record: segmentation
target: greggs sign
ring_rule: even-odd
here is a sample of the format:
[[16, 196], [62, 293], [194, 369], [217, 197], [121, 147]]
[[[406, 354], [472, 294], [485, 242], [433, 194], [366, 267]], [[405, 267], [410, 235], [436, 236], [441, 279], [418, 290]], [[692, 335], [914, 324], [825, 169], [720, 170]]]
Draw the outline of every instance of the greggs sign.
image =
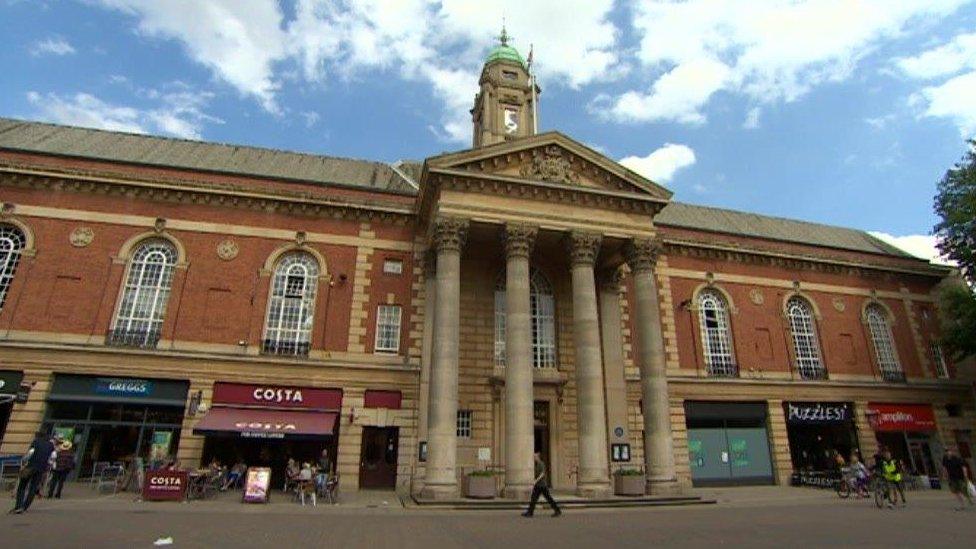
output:
[[244, 384], [219, 382], [214, 385], [214, 390], [212, 403], [216, 405], [225, 404], [275, 408], [289, 408], [327, 410], [337, 410], [341, 408], [342, 391], [338, 389], [329, 389], [309, 387]]
[[931, 406], [920, 404], [895, 404], [869, 403], [867, 410], [868, 419], [874, 431], [936, 431], [935, 417]]

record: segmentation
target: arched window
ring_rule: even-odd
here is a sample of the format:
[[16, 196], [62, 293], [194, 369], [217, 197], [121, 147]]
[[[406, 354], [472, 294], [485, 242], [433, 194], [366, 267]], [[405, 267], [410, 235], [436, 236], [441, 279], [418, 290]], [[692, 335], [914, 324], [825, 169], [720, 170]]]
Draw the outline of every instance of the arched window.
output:
[[794, 296], [788, 300], [786, 308], [791, 331], [797, 372], [805, 379], [822, 379], [827, 375], [823, 366], [813, 310], [809, 302], [802, 297]]
[[26, 239], [22, 231], [15, 226], [9, 225], [0, 225], [0, 310], [2, 310], [8, 290], [12, 283], [21, 254], [26, 244]]
[[886, 311], [880, 305], [872, 304], [865, 309], [865, 315], [882, 378], [888, 381], [904, 381], [905, 377], [898, 359], [893, 343], [893, 339]]
[[[530, 277], [530, 304], [532, 339], [532, 352], [533, 366], [537, 368], [552, 368], [556, 366], [555, 310], [553, 289], [550, 283], [538, 269], [532, 269]], [[496, 365], [505, 365], [506, 325], [506, 307], [505, 276], [503, 272], [496, 283], [495, 294], [495, 332], [494, 357]]]
[[293, 252], [285, 255], [278, 262], [271, 285], [265, 331], [262, 348], [264, 353], [287, 355], [306, 356], [309, 350], [319, 269], [319, 265], [313, 256], [305, 252]]
[[721, 294], [714, 290], [705, 290], [699, 293], [698, 300], [699, 317], [703, 354], [708, 375], [733, 377], [737, 376], [738, 372], [733, 350], [727, 303]]
[[159, 340], [169, 297], [173, 275], [178, 256], [176, 248], [166, 239], [154, 238], [141, 243], [135, 250], [130, 261], [121, 299], [109, 341], [113, 345], [154, 348]]

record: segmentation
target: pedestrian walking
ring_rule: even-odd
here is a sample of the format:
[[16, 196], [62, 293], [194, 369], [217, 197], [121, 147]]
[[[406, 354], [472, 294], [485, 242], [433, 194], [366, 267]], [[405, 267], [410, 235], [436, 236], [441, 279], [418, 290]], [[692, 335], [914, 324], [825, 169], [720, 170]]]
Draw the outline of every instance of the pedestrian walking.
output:
[[52, 471], [52, 475], [47, 494], [48, 498], [61, 498], [63, 486], [67, 477], [76, 465], [76, 459], [72, 444], [70, 440], [63, 440], [57, 445], [55, 461]]
[[546, 478], [546, 465], [542, 460], [540, 455], [537, 451], [534, 455], [535, 473], [535, 481], [528, 509], [523, 515], [525, 517], [532, 517], [540, 495], [544, 497], [553, 510], [553, 517], [557, 517], [562, 514], [560, 509], [551, 495]]
[[967, 501], [969, 506], [974, 506], [974, 501], [969, 489], [971, 482], [971, 473], [966, 463], [961, 457], [951, 450], [947, 450], [942, 462], [948, 482], [950, 490], [958, 500], [959, 506], [955, 508], [960, 511], [964, 509], [963, 502]]
[[21, 462], [20, 478], [17, 489], [15, 506], [10, 513], [19, 514], [25, 512], [30, 506], [38, 490], [42, 479], [48, 468], [49, 462], [55, 450], [47, 434], [42, 431], [35, 433], [35, 438]]

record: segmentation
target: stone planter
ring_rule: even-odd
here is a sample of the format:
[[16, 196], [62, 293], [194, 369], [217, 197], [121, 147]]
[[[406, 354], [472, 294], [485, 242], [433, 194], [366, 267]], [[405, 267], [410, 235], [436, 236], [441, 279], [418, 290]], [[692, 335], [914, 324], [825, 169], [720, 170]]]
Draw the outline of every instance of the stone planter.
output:
[[645, 496], [646, 484], [645, 475], [622, 475], [618, 474], [614, 476], [614, 494], [620, 496]]
[[479, 499], [492, 499], [496, 497], [496, 482], [494, 476], [466, 475], [464, 485], [464, 496], [468, 498]]

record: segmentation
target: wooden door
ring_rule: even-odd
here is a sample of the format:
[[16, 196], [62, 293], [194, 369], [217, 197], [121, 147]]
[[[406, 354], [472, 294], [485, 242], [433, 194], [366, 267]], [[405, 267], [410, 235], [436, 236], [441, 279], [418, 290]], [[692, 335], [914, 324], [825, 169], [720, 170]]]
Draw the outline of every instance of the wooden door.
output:
[[364, 427], [362, 438], [360, 476], [360, 488], [396, 488], [398, 448], [398, 428]]

